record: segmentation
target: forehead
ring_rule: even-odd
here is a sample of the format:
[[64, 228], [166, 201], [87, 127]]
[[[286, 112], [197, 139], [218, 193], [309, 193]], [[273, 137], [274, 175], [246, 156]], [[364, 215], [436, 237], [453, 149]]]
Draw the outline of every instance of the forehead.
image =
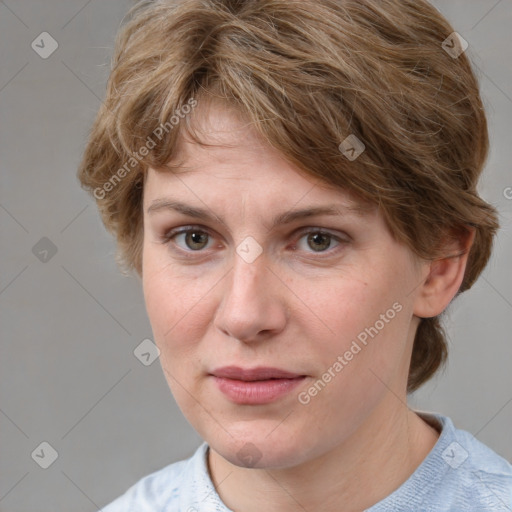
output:
[[144, 191], [146, 210], [148, 201], [171, 191], [174, 197], [196, 195], [195, 201], [227, 195], [235, 202], [236, 198], [252, 199], [264, 202], [276, 196], [280, 203], [291, 204], [309, 202], [337, 202], [346, 207], [372, 212], [377, 206], [363, 201], [350, 191], [328, 184], [319, 177], [305, 171], [292, 163], [277, 149], [268, 144], [256, 131], [249, 120], [232, 106], [210, 101], [199, 105], [194, 111], [190, 123], [191, 137], [183, 129], [174, 157], [162, 168], [148, 170]]
[[277, 161], [283, 166], [286, 162], [281, 153], [270, 145], [258, 134], [250, 120], [243, 116], [241, 112], [232, 106], [215, 101], [211, 100], [200, 104], [192, 113], [188, 129], [181, 130], [174, 156], [165, 166], [181, 173], [201, 167], [211, 167], [226, 164], [232, 164], [235, 158], [239, 169], [245, 163], [250, 161], [252, 165], [272, 159], [275, 165]]

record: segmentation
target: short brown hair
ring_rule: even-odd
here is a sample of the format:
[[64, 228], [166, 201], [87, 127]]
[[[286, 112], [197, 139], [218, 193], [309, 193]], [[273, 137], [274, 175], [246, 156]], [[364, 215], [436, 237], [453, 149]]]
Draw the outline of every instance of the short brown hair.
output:
[[[448, 38], [453, 47], [453, 27], [426, 0], [146, 0], [134, 5], [118, 35], [106, 97], [95, 121], [79, 171], [81, 185], [94, 195], [106, 227], [117, 237], [120, 261], [141, 273], [143, 224], [142, 197], [145, 172], [149, 167], [163, 168], [177, 152], [179, 137], [186, 132], [195, 142], [200, 142], [191, 132], [190, 115], [177, 117], [185, 105], [213, 98], [234, 107], [249, 120], [263, 138], [308, 175], [350, 191], [380, 207], [394, 236], [425, 260], [439, 257], [440, 240], [453, 230], [476, 230], [460, 292], [469, 289], [486, 265], [498, 223], [495, 209], [479, 197], [476, 186], [488, 153], [487, 123], [476, 78], [466, 54], [453, 55], [441, 44]], [[438, 317], [422, 319], [416, 332], [407, 389], [412, 392], [432, 376], [448, 356], [445, 336]], [[338, 147], [348, 135], [355, 135], [366, 147], [357, 159], [350, 161]], [[179, 123], [170, 125], [174, 115]]]

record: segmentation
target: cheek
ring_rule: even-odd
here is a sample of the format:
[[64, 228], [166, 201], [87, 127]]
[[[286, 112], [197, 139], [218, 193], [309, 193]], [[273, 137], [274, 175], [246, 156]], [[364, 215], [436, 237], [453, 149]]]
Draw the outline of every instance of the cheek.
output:
[[181, 346], [189, 345], [195, 340], [197, 335], [195, 331], [199, 332], [203, 324], [202, 319], [205, 315], [205, 300], [201, 300], [205, 294], [199, 286], [194, 286], [194, 282], [185, 281], [175, 275], [171, 278], [163, 272], [144, 280], [144, 294], [147, 312], [157, 344], [162, 345], [161, 350], [177, 349]]
[[194, 375], [193, 367], [198, 363], [198, 346], [212, 317], [212, 297], [215, 281], [199, 275], [194, 275], [182, 267], [171, 264], [159, 254], [153, 254], [148, 250], [143, 261], [143, 289], [146, 309], [153, 333], [155, 342], [161, 353], [160, 359], [163, 369], [178, 375]]
[[164, 376], [177, 403], [185, 416], [189, 417], [191, 411], [195, 410], [196, 401], [192, 400], [189, 393], [196, 388], [197, 369], [199, 360], [198, 347], [204, 331], [204, 325], [202, 321], [205, 317], [203, 304], [199, 290], [195, 290], [193, 284], [167, 269], [154, 272], [148, 259], [143, 276], [143, 287], [147, 313], [152, 329], [155, 343], [160, 351], [160, 362]]
[[297, 398], [308, 422], [312, 422], [314, 426], [325, 433], [326, 438], [336, 439], [349, 436], [366, 418], [393, 386], [394, 377], [402, 370], [408, 330], [407, 310], [399, 299], [398, 291], [385, 288], [378, 293], [370, 284], [346, 281], [337, 286], [333, 283], [331, 300], [317, 302], [317, 307], [331, 320], [328, 325], [335, 332], [326, 337], [317, 336], [321, 343], [310, 343], [309, 358], [316, 362], [317, 373], [300, 392]]
[[[365, 280], [345, 278], [341, 280], [329, 282], [329, 293], [325, 295], [317, 294], [314, 308], [327, 326], [327, 336], [310, 336], [316, 342], [311, 344], [311, 349], [320, 363], [319, 368], [332, 389], [339, 386], [346, 390], [355, 390], [352, 396], [360, 396], [364, 389], [369, 392], [368, 386], [379, 385], [379, 376], [386, 382], [403, 363], [403, 356], [406, 349], [412, 311], [410, 301], [407, 296], [405, 283], [392, 274], [376, 276], [368, 273]], [[337, 383], [331, 387], [330, 381]]]
[[351, 341], [359, 337], [363, 341], [367, 329], [372, 327], [378, 321], [379, 331], [387, 330], [389, 323], [385, 324], [386, 329], [382, 329], [380, 315], [391, 309], [389, 317], [394, 316], [392, 307], [398, 296], [389, 286], [381, 285], [369, 275], [367, 280], [355, 279], [345, 276], [341, 279], [329, 281], [327, 288], [328, 292], [324, 294], [317, 293], [313, 296], [304, 289], [303, 294], [310, 298], [311, 311], [318, 312], [318, 317], [322, 319], [329, 334], [329, 345], [334, 338], [336, 351], [349, 346]]

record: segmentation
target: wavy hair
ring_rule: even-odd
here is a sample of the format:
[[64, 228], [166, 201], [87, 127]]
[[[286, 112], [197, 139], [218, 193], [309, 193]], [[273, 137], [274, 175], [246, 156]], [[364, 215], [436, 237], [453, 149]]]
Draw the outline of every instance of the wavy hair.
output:
[[[351, 192], [379, 206], [394, 237], [423, 259], [439, 258], [442, 237], [461, 230], [475, 229], [475, 238], [459, 293], [470, 288], [487, 263], [498, 224], [496, 210], [477, 194], [477, 185], [489, 148], [487, 123], [476, 77], [466, 53], [455, 55], [446, 49], [454, 46], [453, 28], [439, 12], [425, 0], [148, 0], [137, 3], [129, 12], [118, 35], [105, 99], [93, 126], [78, 173], [82, 186], [94, 195], [106, 228], [117, 237], [119, 262], [141, 274], [143, 224], [142, 194], [147, 167], [164, 167], [177, 153], [179, 139], [185, 133], [199, 143], [191, 128], [191, 115], [180, 115], [192, 101], [199, 105], [211, 98], [236, 108], [267, 142], [308, 175]], [[415, 337], [407, 388], [410, 393], [428, 380], [447, 359], [447, 343], [439, 317], [421, 319]], [[367, 148], [358, 158], [350, 162], [338, 147], [348, 135], [355, 135]]]

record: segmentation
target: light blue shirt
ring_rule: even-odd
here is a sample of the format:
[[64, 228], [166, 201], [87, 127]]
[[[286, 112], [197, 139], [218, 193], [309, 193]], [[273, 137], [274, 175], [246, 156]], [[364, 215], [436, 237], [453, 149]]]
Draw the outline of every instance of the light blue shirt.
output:
[[[430, 423], [439, 425], [441, 433], [437, 443], [409, 479], [390, 495], [370, 508], [365, 512], [512, 512], [512, 465], [466, 431], [455, 428], [450, 418], [437, 414], [416, 411], [420, 416]], [[171, 464], [143, 478], [112, 503], [101, 510], [104, 512], [233, 512], [223, 504], [214, 487], [207, 468], [208, 445], [204, 442], [191, 458]]]

